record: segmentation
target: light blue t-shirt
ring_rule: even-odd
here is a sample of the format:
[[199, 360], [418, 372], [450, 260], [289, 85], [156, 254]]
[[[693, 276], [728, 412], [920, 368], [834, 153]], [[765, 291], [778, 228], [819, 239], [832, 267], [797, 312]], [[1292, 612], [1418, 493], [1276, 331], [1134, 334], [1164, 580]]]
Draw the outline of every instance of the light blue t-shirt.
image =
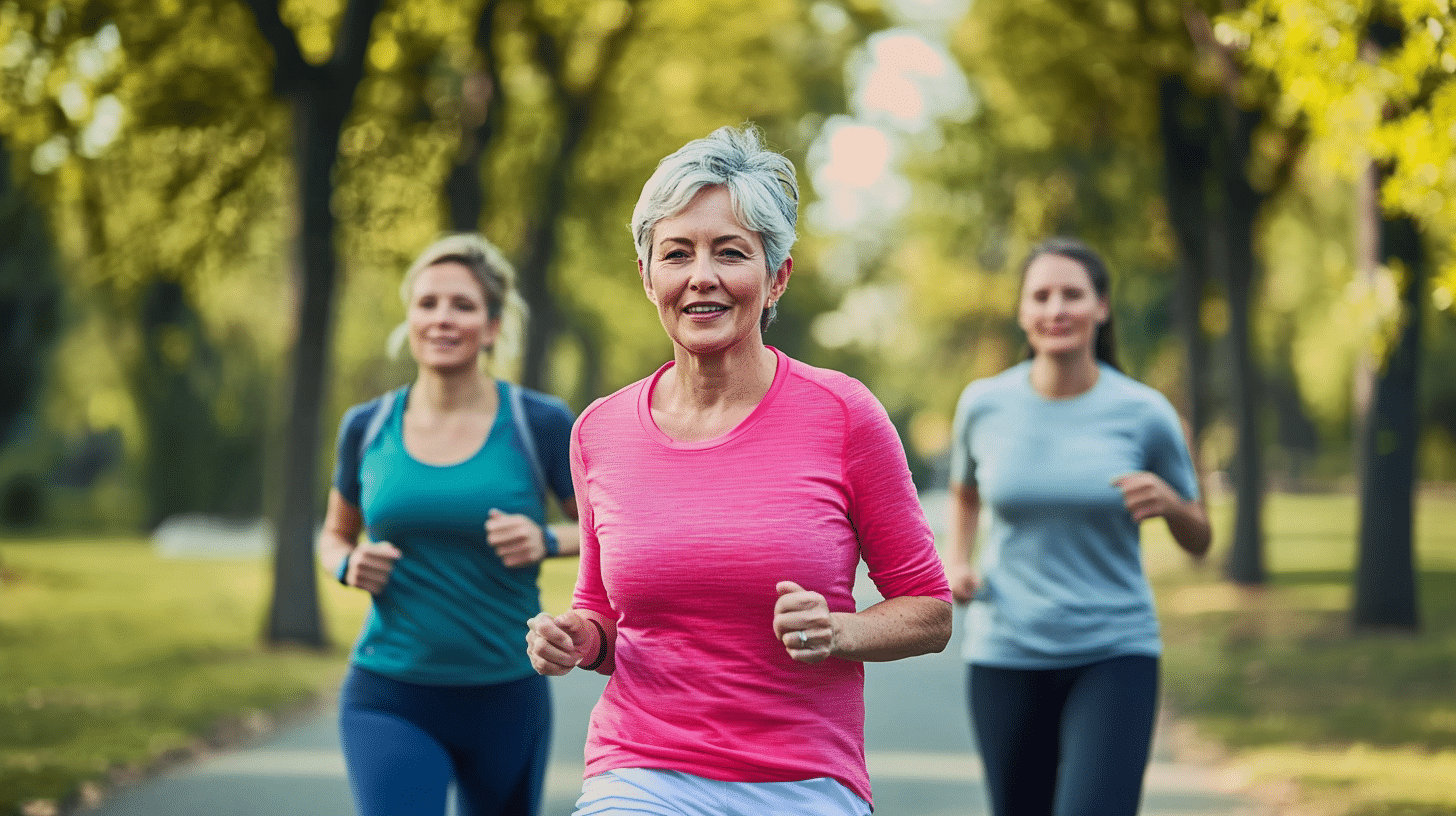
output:
[[1175, 410], [1159, 392], [1103, 364], [1096, 384], [1086, 393], [1056, 401], [1041, 396], [1030, 384], [1030, 360], [993, 377], [972, 382], [959, 398], [953, 429], [951, 481], [977, 486], [982, 504], [978, 567], [983, 583], [969, 610], [962, 656], [970, 662], [994, 667], [1028, 669], [1073, 667], [1121, 655], [1160, 655], [1161, 643], [1151, 589], [1143, 571], [1138, 528], [1112, 481], [1120, 475], [1145, 470], [1160, 476], [1187, 500], [1198, 498], [1198, 483]]
[[[355, 646], [353, 663], [389, 677], [416, 683], [453, 685], [502, 683], [535, 674], [525, 653], [526, 620], [539, 612], [538, 565], [507, 569], [489, 545], [484, 527], [490, 508], [527, 515], [538, 523], [544, 522], [544, 507], [529, 465], [513, 440], [514, 426], [503, 382], [498, 413], [483, 446], [459, 463], [442, 467], [413, 459], [403, 445], [402, 419], [407, 399], [394, 399], [389, 417], [364, 453], [358, 471], [358, 499], [370, 540], [391, 542], [403, 552], [384, 591], [374, 597], [371, 613]], [[570, 414], [559, 424], [563, 454], [570, 427]], [[341, 462], [346, 461], [348, 441], [341, 441]], [[336, 477], [341, 493], [354, 486]]]

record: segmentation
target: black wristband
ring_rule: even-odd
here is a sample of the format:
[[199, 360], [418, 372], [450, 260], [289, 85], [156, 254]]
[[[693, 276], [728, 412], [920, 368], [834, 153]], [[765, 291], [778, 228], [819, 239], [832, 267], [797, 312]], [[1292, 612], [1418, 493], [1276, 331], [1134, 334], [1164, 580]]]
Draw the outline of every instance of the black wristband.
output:
[[595, 619], [589, 619], [592, 624], [596, 629], [599, 635], [599, 651], [594, 660], [590, 664], [578, 666], [584, 670], [593, 671], [600, 667], [604, 662], [606, 658], [608, 650], [608, 646], [603, 628]]

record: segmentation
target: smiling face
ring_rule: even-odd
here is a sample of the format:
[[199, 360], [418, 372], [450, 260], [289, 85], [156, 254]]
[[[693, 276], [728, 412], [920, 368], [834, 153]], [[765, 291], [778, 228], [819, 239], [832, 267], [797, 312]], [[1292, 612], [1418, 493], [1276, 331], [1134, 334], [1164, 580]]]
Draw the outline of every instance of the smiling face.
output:
[[1093, 355], [1098, 327], [1109, 318], [1108, 300], [1097, 293], [1087, 270], [1076, 260], [1058, 254], [1042, 254], [1034, 259], [1027, 268], [1023, 279], [1019, 310], [1019, 325], [1025, 331], [1029, 345], [1036, 355]]
[[659, 220], [653, 231], [647, 267], [638, 262], [648, 298], [657, 306], [661, 323], [677, 348], [692, 354], [703, 355], [725, 352], [745, 342], [762, 345], [760, 318], [764, 309], [785, 291], [793, 262], [788, 258], [771, 276], [760, 235], [742, 225], [733, 212], [730, 194], [724, 186], [705, 187], [678, 214]]
[[482, 350], [494, 344], [500, 329], [499, 319], [489, 318], [486, 296], [481, 285], [464, 265], [453, 261], [447, 261], [421, 269], [414, 283], [408, 308], [409, 342], [412, 355], [420, 366], [445, 371], [474, 367]]

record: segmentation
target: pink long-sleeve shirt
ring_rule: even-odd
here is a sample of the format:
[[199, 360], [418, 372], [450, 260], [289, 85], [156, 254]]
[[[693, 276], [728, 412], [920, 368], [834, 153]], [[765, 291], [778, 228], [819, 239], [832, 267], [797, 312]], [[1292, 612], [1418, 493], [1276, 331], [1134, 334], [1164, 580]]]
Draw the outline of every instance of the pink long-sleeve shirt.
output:
[[950, 602], [949, 588], [909, 474], [902, 445], [883, 408], [863, 384], [843, 374], [805, 365], [775, 350], [778, 360], [773, 384], [759, 406], [739, 425], [719, 438], [698, 442], [676, 442], [658, 430], [651, 416], [651, 390], [671, 362], [652, 376], [590, 405], [574, 427], [571, 455], [584, 539], [574, 605], [617, 619], [616, 669], [592, 714], [586, 748], [586, 776], [618, 768], [664, 768], [724, 781], [779, 782], [830, 776], [872, 802], [864, 749], [863, 665], [834, 657], [816, 666], [793, 662], [772, 629], [777, 582], [787, 579], [824, 595], [832, 611], [855, 611], [852, 587], [861, 556], [882, 596], [927, 596]]

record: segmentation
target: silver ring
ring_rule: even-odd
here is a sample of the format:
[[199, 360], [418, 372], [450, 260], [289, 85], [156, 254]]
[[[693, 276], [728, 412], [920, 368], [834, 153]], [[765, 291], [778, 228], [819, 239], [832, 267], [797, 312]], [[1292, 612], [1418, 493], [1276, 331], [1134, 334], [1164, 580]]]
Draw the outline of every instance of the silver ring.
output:
[[807, 645], [808, 638], [804, 630], [798, 630], [797, 634], [798, 634], [801, 644], [801, 646]]

